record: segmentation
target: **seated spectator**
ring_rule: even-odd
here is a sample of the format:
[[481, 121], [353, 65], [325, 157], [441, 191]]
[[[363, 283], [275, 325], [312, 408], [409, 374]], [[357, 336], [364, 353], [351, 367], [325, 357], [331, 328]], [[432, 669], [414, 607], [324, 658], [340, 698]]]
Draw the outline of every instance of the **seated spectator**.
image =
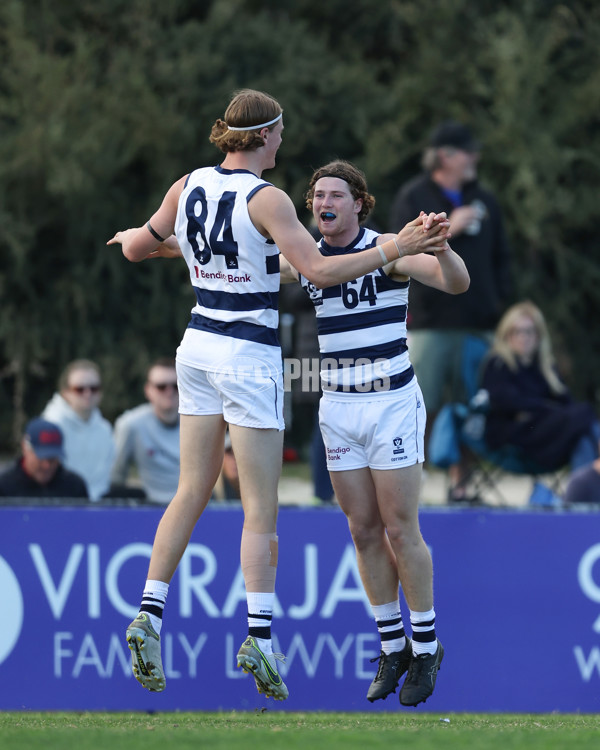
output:
[[566, 488], [564, 500], [566, 504], [600, 504], [600, 457], [591, 463], [576, 470], [570, 477]]
[[489, 408], [485, 429], [485, 441], [491, 451], [509, 445], [517, 447], [523, 457], [533, 462], [543, 470], [552, 471], [570, 463], [572, 470], [590, 463], [598, 457], [600, 429], [594, 410], [590, 404], [575, 401], [557, 373], [547, 326], [542, 312], [532, 302], [522, 302], [508, 309], [498, 324], [493, 344], [483, 369], [482, 386], [489, 394]]
[[160, 358], [149, 367], [144, 390], [147, 402], [125, 412], [116, 420], [114, 434], [116, 446], [116, 458], [112, 473], [112, 482], [122, 485], [131, 480], [130, 469], [135, 467], [146, 496], [151, 503], [168, 504], [178, 488], [180, 461], [178, 395], [175, 360], [171, 358]]
[[85, 483], [81, 477], [65, 468], [61, 463], [64, 459], [63, 434], [58, 426], [41, 418], [35, 418], [27, 424], [21, 443], [22, 455], [18, 457], [14, 464], [0, 475], [0, 497], [44, 497], [89, 498]]
[[82, 359], [70, 362], [59, 377], [58, 390], [44, 409], [42, 416], [60, 426], [64, 436], [65, 466], [80, 475], [86, 483], [91, 501], [96, 501], [110, 492], [110, 479], [114, 458], [115, 448], [111, 424], [102, 416], [99, 407], [102, 396], [102, 384], [100, 370], [97, 364], [89, 360]]
[[213, 497], [219, 501], [238, 501], [241, 499], [240, 488], [240, 483], [237, 464], [228, 431], [225, 436], [224, 453], [222, 468], [213, 491]]

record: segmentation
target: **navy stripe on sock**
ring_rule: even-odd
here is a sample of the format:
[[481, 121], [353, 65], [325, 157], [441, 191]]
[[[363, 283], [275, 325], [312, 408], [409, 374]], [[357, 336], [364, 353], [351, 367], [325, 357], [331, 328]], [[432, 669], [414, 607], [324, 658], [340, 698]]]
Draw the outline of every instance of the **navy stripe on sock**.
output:
[[163, 607], [159, 607], [151, 604], [143, 603], [140, 608], [140, 612], [146, 612], [150, 614], [154, 615], [162, 619], [163, 615]]
[[267, 640], [271, 638], [271, 630], [270, 626], [266, 627], [249, 627], [248, 634], [249, 635], [255, 638], [265, 639]]
[[436, 637], [435, 630], [430, 630], [423, 632], [416, 632], [413, 630], [412, 636], [412, 640], [418, 643], [430, 643], [435, 641]]
[[375, 620], [378, 628], [384, 627], [388, 627], [400, 624], [402, 620], [401, 616], [396, 618], [383, 620]]
[[393, 631], [380, 632], [380, 637], [382, 642], [404, 637], [405, 633], [404, 627]]
[[435, 622], [435, 618], [432, 619], [428, 621], [414, 622], [414, 623], [411, 621], [412, 626], [416, 628], [429, 628], [434, 626]]
[[264, 614], [263, 613], [259, 614], [255, 614], [248, 612], [248, 617], [250, 618], [263, 620], [271, 622], [272, 620], [272, 615]]
[[156, 598], [149, 595], [144, 595], [142, 598], [142, 602], [149, 602], [158, 604], [162, 604], [164, 607], [165, 600], [163, 599]]

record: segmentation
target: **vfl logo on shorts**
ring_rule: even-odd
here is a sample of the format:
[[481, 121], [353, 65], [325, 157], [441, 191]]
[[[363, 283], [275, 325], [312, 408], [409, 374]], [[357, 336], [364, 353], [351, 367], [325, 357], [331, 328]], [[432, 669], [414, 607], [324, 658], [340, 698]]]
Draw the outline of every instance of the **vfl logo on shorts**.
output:
[[404, 449], [402, 446], [402, 442], [403, 442], [401, 437], [397, 437], [393, 439], [393, 443], [394, 447], [393, 452], [394, 455], [404, 454]]

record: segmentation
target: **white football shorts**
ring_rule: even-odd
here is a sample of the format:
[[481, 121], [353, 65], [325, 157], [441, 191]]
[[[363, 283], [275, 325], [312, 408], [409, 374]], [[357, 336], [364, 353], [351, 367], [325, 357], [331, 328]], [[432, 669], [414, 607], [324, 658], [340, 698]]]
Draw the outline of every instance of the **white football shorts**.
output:
[[426, 410], [420, 389], [416, 382], [394, 394], [388, 393], [371, 399], [362, 397], [341, 400], [324, 395], [320, 400], [319, 421], [326, 449], [327, 467], [329, 471], [343, 471], [368, 467], [378, 470], [396, 469], [424, 462], [424, 438], [426, 419]]
[[209, 415], [222, 414], [226, 422], [240, 426], [264, 429], [276, 429], [280, 431], [284, 429], [283, 408], [283, 377], [281, 373], [240, 370], [226, 373], [213, 373], [186, 365], [177, 360], [176, 364], [179, 395], [179, 413], [183, 415]]

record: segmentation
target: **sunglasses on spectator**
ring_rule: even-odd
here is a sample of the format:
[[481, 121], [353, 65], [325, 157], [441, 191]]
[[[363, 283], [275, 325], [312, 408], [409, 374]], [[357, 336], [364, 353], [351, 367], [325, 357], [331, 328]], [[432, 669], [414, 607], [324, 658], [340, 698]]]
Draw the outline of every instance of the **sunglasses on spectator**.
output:
[[149, 383], [159, 391], [162, 392], [166, 391], [167, 389], [171, 389], [177, 392], [178, 388], [177, 383], [167, 382], [169, 383]]
[[90, 391], [92, 394], [96, 394], [100, 392], [102, 388], [102, 386], [98, 384], [93, 385], [87, 385], [69, 386], [69, 390], [81, 395], [85, 393], [86, 391]]

